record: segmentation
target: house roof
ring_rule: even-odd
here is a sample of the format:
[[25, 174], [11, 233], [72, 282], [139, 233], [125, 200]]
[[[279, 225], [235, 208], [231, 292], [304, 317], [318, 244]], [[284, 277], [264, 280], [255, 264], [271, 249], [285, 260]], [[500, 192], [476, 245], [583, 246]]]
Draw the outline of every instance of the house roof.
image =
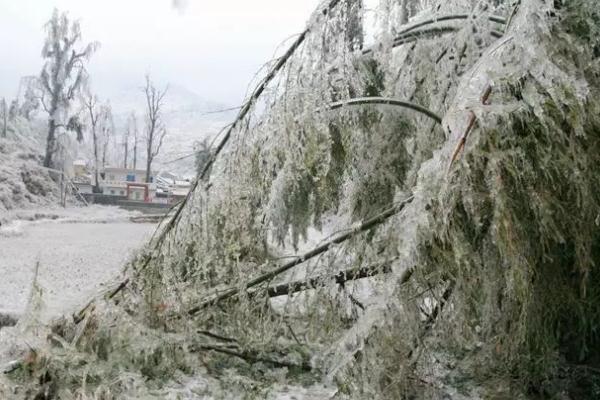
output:
[[138, 169], [127, 168], [113, 167], [104, 167], [104, 172], [128, 173], [142, 174], [146, 174], [146, 170]]

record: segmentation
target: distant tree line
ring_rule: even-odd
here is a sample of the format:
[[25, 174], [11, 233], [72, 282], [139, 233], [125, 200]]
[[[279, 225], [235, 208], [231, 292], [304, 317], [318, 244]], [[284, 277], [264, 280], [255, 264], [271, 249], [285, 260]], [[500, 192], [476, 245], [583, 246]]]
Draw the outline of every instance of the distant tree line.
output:
[[103, 101], [92, 91], [86, 65], [100, 47], [99, 42], [82, 43], [80, 22], [70, 20], [67, 14], [55, 9], [50, 19], [44, 26], [46, 36], [41, 52], [44, 62], [39, 76], [22, 78], [19, 94], [10, 104], [5, 98], [0, 99], [0, 137], [7, 137], [14, 128], [14, 123], [18, 117], [30, 120], [41, 110], [47, 115], [47, 130], [45, 136], [44, 167], [63, 170], [64, 160], [60, 158], [60, 150], [68, 144], [69, 133], [80, 142], [88, 142], [93, 158], [93, 186], [99, 191], [99, 171], [112, 162], [124, 167], [136, 169], [140, 161], [140, 154], [145, 155], [146, 181], [150, 181], [152, 166], [162, 147], [167, 131], [163, 116], [163, 110], [167, 88], [159, 89], [148, 74], [145, 78], [145, 84], [141, 91], [146, 105], [143, 128], [140, 133], [136, 114], [132, 111], [127, 119], [121, 134], [117, 134], [110, 101]]

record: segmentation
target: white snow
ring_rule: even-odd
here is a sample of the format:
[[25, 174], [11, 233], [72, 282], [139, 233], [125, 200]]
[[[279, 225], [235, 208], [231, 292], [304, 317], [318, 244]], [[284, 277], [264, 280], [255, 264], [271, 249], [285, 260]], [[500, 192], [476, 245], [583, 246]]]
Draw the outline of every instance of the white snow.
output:
[[18, 219], [3, 225], [0, 229], [0, 307], [0, 313], [20, 314], [24, 311], [32, 285], [35, 264], [40, 262], [38, 283], [43, 289], [43, 304], [42, 317], [45, 321], [72, 311], [77, 306], [87, 301], [94, 294], [104, 288], [104, 284], [118, 276], [124, 265], [135, 249], [139, 248], [155, 229], [154, 224], [138, 224], [129, 222], [128, 218], [131, 214], [116, 208], [94, 206], [87, 208], [41, 211], [27, 211], [16, 214], [20, 217], [33, 216], [34, 222]]

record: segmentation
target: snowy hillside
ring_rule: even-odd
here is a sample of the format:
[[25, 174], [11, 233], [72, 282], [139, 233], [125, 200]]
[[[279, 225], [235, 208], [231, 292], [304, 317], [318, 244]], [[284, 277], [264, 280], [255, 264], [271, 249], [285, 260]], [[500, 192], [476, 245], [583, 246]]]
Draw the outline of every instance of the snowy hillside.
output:
[[43, 139], [41, 135], [45, 127], [42, 120], [28, 121], [20, 118], [15, 122], [11, 124], [11, 132], [7, 138], [0, 138], [0, 220], [4, 217], [6, 211], [16, 209], [57, 203], [60, 195], [58, 185], [51, 179], [48, 171], [40, 166], [43, 155]]

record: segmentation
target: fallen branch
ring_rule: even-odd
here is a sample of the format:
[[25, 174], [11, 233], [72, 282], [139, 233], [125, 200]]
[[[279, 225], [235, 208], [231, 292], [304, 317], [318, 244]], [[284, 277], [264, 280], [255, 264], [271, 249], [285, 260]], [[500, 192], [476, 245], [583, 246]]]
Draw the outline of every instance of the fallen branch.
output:
[[236, 339], [223, 336], [209, 331], [203, 330], [198, 330], [197, 333], [223, 342], [232, 343], [239, 343]]
[[[269, 272], [254, 278], [244, 285], [245, 290], [249, 289], [262, 283], [268, 281], [298, 265], [327, 251], [333, 246], [341, 243], [384, 222], [388, 219], [402, 210], [409, 203], [413, 200], [412, 196], [402, 202], [395, 205], [386, 211], [368, 220], [349, 232], [332, 239], [308, 252]], [[236, 296], [240, 291], [239, 287], [233, 287], [226, 290], [212, 298], [203, 301], [198, 305], [188, 310], [188, 315], [193, 316], [206, 307], [230, 298]]]
[[411, 109], [427, 116], [441, 125], [442, 118], [433, 112], [419, 105], [410, 102], [384, 97], [362, 97], [360, 98], [356, 98], [340, 101], [333, 103], [329, 106], [332, 111], [346, 106], [352, 106], [373, 104], [384, 105], [388, 105]]

